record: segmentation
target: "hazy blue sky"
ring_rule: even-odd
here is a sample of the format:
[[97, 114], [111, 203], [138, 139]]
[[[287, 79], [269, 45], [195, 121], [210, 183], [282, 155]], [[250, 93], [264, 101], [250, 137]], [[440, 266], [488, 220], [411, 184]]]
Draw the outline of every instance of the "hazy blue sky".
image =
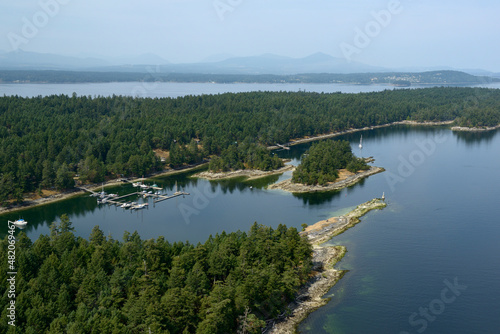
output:
[[[478, 68], [500, 71], [500, 1], [496, 0], [356, 0], [160, 0], [130, 1], [126, 0], [5, 0], [0, 5], [0, 51], [10, 51], [15, 47], [28, 51], [69, 55], [126, 56], [153, 53], [173, 62], [195, 62], [215, 54], [227, 54], [242, 56], [270, 53], [295, 57], [302, 57], [317, 52], [322, 52], [338, 57], [345, 57], [368, 64], [389, 67], [412, 66], [450, 66], [460, 68]], [[378, 24], [372, 13], [393, 8], [390, 17], [382, 15]], [[359, 30], [370, 35], [360, 37]]]

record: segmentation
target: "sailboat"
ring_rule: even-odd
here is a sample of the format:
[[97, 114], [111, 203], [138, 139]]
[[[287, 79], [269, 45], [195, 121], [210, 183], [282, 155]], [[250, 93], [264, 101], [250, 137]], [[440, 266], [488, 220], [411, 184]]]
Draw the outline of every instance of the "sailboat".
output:
[[99, 193], [100, 198], [104, 198], [108, 195], [107, 194], [104, 190], [104, 184], [102, 184], [102, 189], [100, 195]]
[[361, 135], [359, 147], [361, 150], [363, 148], [362, 141], [362, 135]]

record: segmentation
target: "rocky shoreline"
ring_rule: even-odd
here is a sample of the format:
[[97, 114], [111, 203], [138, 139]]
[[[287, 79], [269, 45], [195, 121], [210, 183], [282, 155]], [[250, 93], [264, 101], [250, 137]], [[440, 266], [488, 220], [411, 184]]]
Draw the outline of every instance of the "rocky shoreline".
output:
[[285, 313], [278, 318], [268, 322], [268, 326], [262, 333], [275, 334], [291, 334], [296, 333], [296, 328], [300, 322], [306, 319], [309, 314], [315, 310], [327, 304], [329, 300], [328, 298], [322, 298], [342, 277], [346, 271], [333, 269], [333, 266], [342, 259], [346, 251], [344, 246], [323, 247], [315, 246], [313, 250], [313, 259], [315, 275], [300, 289], [295, 300], [286, 307], [292, 313], [286, 317]]
[[293, 170], [295, 167], [292, 165], [287, 165], [283, 167], [276, 170], [270, 171], [266, 171], [250, 169], [233, 171], [227, 172], [220, 172], [216, 173], [208, 171], [201, 172], [193, 175], [192, 177], [203, 178], [209, 180], [220, 180], [233, 178], [240, 177], [244, 177], [248, 179], [246, 180], [251, 180], [277, 174], [281, 174], [287, 171]]
[[301, 235], [306, 236], [313, 245], [313, 276], [299, 291], [295, 300], [287, 306], [291, 313], [287, 316], [283, 315], [269, 322], [263, 333], [276, 334], [291, 334], [296, 333], [296, 328], [310, 313], [323, 306], [330, 300], [322, 297], [343, 277], [346, 271], [334, 269], [334, 265], [343, 258], [347, 249], [343, 246], [324, 246], [318, 245], [329, 240], [333, 237], [341, 233], [360, 222], [359, 218], [374, 209], [384, 209], [387, 205], [382, 199], [374, 199], [370, 201], [357, 206], [354, 210], [343, 216], [328, 219], [307, 227], [305, 231], [301, 232]]
[[477, 132], [490, 131], [500, 129], [500, 123], [499, 125], [492, 127], [471, 127], [473, 128], [465, 127], [459, 127], [459, 126], [450, 128], [453, 131], [472, 132]]
[[324, 186], [316, 185], [307, 185], [296, 183], [292, 183], [290, 179], [285, 180], [268, 186], [268, 189], [278, 189], [294, 193], [319, 192], [324, 192], [337, 190], [354, 185], [355, 184], [364, 178], [385, 171], [385, 169], [380, 167], [372, 166], [369, 170], [357, 173], [344, 179]]
[[359, 205], [356, 208], [345, 215], [328, 219], [307, 227], [305, 231], [299, 233], [302, 235], [307, 236], [311, 244], [318, 245], [323, 243], [329, 240], [333, 237], [342, 233], [360, 222], [359, 218], [363, 216], [367, 213], [372, 210], [385, 208], [387, 205], [383, 199], [377, 198]]

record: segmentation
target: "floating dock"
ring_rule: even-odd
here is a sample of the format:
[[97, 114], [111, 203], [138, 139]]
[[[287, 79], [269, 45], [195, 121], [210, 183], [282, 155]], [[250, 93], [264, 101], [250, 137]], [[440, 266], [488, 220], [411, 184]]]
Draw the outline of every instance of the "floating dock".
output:
[[[106, 204], [120, 206], [128, 202], [120, 200], [133, 196], [141, 196], [145, 198], [153, 197], [153, 204], [154, 204], [177, 197], [182, 196], [190, 195], [190, 193], [185, 192], [177, 190], [177, 182], [175, 186], [176, 191], [171, 195], [164, 195], [157, 193], [164, 188], [162, 188], [157, 186], [156, 184], [151, 186], [140, 183], [133, 183], [134, 187], [139, 187], [142, 189], [153, 189], [158, 191], [155, 193], [142, 191], [138, 191], [123, 195], [119, 196], [112, 194], [108, 194], [103, 191], [99, 192], [94, 191], [86, 188], [78, 188], [88, 192], [94, 197], [98, 197], [97, 200], [99, 204]], [[132, 205], [127, 209], [133, 210], [137, 210], [141, 209], [148, 208], [148, 203], [141, 203], [143, 204], [133, 203], [135, 204], [129, 203]], [[131, 183], [133, 182], [127, 181]]]
[[154, 202], [155, 204], [159, 202], [160, 202], [173, 198], [180, 196], [186, 195], [190, 195], [190, 194], [185, 192], [181, 192], [177, 191], [172, 195], [168, 196], [160, 195], [154, 195], [157, 199], [154, 200]]

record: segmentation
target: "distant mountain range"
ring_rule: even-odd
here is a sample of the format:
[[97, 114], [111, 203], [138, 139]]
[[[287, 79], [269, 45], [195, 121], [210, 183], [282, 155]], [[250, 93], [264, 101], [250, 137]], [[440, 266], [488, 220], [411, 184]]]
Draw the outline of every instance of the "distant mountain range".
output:
[[76, 57], [42, 53], [28, 52], [20, 50], [9, 52], [0, 52], [0, 69], [49, 70], [84, 70], [104, 68], [114, 66], [126, 68], [132, 65], [139, 64], [150, 64], [159, 65], [169, 64], [169, 62], [160, 57], [153, 54], [146, 54], [134, 57], [125, 57], [108, 60], [95, 57]]
[[375, 72], [382, 72], [388, 70], [381, 67], [376, 67], [354, 62], [349, 63], [344, 58], [337, 58], [321, 53], [317, 53], [303, 58], [293, 58], [268, 54], [251, 57], [235, 57], [216, 62], [207, 63], [185, 64], [180, 64], [168, 66], [162, 66], [162, 70], [170, 72], [197, 73], [232, 74], [265, 74], [288, 75], [300, 73], [352, 73]]
[[11, 52], [0, 54], [0, 69], [49, 70], [81, 70], [124, 72], [146, 72], [146, 67], [159, 66], [159, 72], [217, 74], [276, 74], [319, 73], [350, 73], [387, 71], [387, 69], [376, 67], [354, 62], [349, 63], [344, 58], [336, 58], [322, 53], [318, 53], [302, 58], [294, 58], [269, 54], [251, 57], [232, 57], [228, 58], [218, 57], [208, 58], [205, 62], [181, 64], [173, 64], [158, 56], [152, 54], [148, 54], [132, 58], [120, 58], [109, 60], [105, 60], [93, 57], [83, 57], [85, 58], [28, 52], [19, 50]]
[[[413, 68], [391, 69], [367, 65], [359, 62], [349, 62], [342, 58], [338, 58], [322, 53], [317, 53], [301, 58], [294, 58], [269, 54], [251, 57], [232, 57], [228, 55], [217, 55], [206, 59], [202, 62], [185, 64], [174, 64], [154, 54], [145, 54], [140, 56], [127, 58], [118, 58], [105, 60], [97, 57], [74, 57], [17, 50], [10, 52], [0, 52], [0, 70], [32, 71], [66, 71], [113, 73], [148, 73], [166, 80], [167, 73], [177, 80], [184, 75], [197, 74], [202, 76], [219, 75], [215, 81], [223, 81], [228, 79], [227, 75], [240, 76], [270, 75], [279, 76], [295, 76], [293, 79], [289, 78], [275, 77], [267, 80], [271, 82], [277, 80], [294, 81], [299, 80], [298, 74], [305, 73], [310, 75], [319, 74], [334, 74], [371, 73], [370, 80], [374, 78], [378, 82], [382, 81], [386, 82], [388, 77], [415, 83], [420, 81], [414, 76], [399, 76], [393, 74], [403, 72], [407, 73], [432, 71], [450, 73], [454, 70], [450, 68]], [[493, 73], [481, 70], [466, 70], [467, 73], [489, 77], [500, 77], [500, 73]], [[470, 82], [472, 78], [459, 77], [454, 74], [454, 78]], [[339, 81], [338, 77], [334, 78], [330, 77], [327, 81], [332, 82]], [[301, 76], [302, 80], [311, 80], [311, 76], [307, 77]], [[377, 73], [386, 73], [384, 80]], [[19, 81], [33, 80], [19, 77]], [[128, 76], [123, 74], [118, 76], [124, 79]], [[244, 81], [249, 81], [248, 77]]]

